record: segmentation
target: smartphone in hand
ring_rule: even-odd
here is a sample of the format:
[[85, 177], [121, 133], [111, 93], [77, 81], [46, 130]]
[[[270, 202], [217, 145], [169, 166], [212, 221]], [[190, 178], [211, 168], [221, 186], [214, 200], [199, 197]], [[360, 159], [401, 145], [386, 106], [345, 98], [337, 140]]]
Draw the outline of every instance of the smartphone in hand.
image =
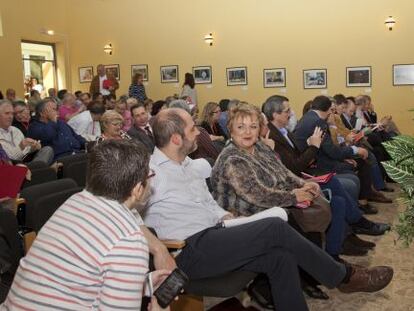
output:
[[189, 280], [187, 276], [184, 272], [177, 268], [161, 283], [161, 285], [155, 290], [154, 295], [157, 299], [158, 303], [162, 308], [166, 308], [183, 289]]

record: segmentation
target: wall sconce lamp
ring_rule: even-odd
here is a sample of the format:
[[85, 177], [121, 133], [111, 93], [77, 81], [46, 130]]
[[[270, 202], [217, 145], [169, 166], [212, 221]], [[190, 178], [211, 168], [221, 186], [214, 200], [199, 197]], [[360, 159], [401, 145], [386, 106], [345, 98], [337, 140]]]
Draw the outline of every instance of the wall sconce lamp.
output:
[[109, 43], [105, 45], [103, 49], [106, 54], [111, 55], [112, 55], [113, 51], [113, 48], [111, 43]]
[[212, 33], [210, 33], [206, 35], [205, 34], [204, 39], [205, 43], [209, 45], [210, 46], [214, 45], [213, 44], [214, 39]]
[[394, 26], [395, 26], [396, 22], [394, 18], [391, 16], [389, 16], [385, 21], [385, 23], [386, 27], [390, 30], [388, 31], [392, 31]]
[[40, 31], [41, 34], [50, 35], [48, 36], [53, 36], [55, 34], [54, 30], [48, 30], [44, 28], [43, 27]]

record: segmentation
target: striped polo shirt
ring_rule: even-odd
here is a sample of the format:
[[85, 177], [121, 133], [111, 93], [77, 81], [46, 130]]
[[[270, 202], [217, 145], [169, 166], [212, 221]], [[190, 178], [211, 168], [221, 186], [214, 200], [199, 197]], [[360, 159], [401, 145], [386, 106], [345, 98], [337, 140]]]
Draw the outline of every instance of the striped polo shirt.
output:
[[148, 269], [148, 244], [139, 227], [140, 223], [130, 210], [118, 202], [95, 196], [85, 190], [72, 196], [58, 209], [41, 230], [27, 255], [22, 259], [8, 296], [0, 310], [136, 310], [140, 310], [145, 275]]

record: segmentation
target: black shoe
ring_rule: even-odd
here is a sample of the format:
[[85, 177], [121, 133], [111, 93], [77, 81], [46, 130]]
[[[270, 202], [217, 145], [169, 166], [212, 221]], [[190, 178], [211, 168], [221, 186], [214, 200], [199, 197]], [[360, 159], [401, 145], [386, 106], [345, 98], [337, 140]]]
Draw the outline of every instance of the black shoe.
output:
[[305, 294], [311, 298], [323, 300], [328, 300], [329, 298], [330, 297], [317, 286], [307, 285], [309, 284], [304, 284], [303, 286], [302, 284], [302, 289], [305, 293]]
[[267, 277], [263, 274], [259, 274], [248, 287], [247, 291], [252, 300], [259, 304], [262, 308], [266, 309], [275, 310], [275, 306], [274, 305], [269, 281]]
[[349, 263], [345, 260], [340, 257], [338, 256], [340, 255], [331, 255], [332, 258], [336, 261], [345, 265], [350, 265], [350, 263]]
[[352, 256], [363, 256], [367, 255], [368, 251], [368, 249], [360, 246], [356, 246], [346, 239], [344, 242], [343, 247], [341, 254], [343, 255]]
[[384, 192], [394, 192], [394, 189], [393, 188], [385, 187], [379, 191]]
[[362, 234], [376, 236], [382, 235], [387, 231], [391, 229], [390, 225], [381, 223], [372, 223], [371, 226], [367, 227], [363, 227], [356, 225], [352, 225], [353, 232], [356, 234]]
[[375, 207], [369, 204], [359, 204], [359, 208], [362, 210], [364, 214], [368, 214], [371, 215], [376, 214], [378, 213], [378, 209]]
[[376, 244], [372, 242], [363, 240], [361, 239], [356, 235], [352, 233], [347, 236], [345, 241], [347, 241], [352, 244], [356, 246], [362, 247], [364, 248], [371, 249], [375, 248]]

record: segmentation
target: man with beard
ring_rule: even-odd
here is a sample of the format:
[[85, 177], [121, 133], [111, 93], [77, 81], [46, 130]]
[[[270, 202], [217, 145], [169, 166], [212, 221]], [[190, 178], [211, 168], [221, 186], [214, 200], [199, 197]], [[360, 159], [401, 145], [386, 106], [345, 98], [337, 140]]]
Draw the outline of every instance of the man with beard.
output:
[[155, 176], [151, 179], [152, 192], [144, 218], [146, 226], [154, 228], [160, 239], [178, 239], [186, 241], [186, 245], [176, 257], [177, 266], [181, 269], [193, 280], [219, 276], [234, 271], [248, 271], [266, 274], [270, 281], [272, 294], [277, 310], [307, 310], [307, 306], [301, 290], [298, 272], [298, 265], [328, 288], [338, 287], [343, 292], [367, 291], [372, 292], [385, 287], [392, 280], [393, 270], [389, 267], [374, 267], [370, 269], [336, 262], [325, 252], [304, 238], [280, 218], [267, 218], [241, 225], [228, 228], [222, 226], [223, 220], [233, 218], [232, 214], [222, 209], [214, 200], [208, 190], [205, 180], [195, 161], [186, 156], [197, 148], [196, 140], [199, 131], [190, 115], [182, 109], [170, 108], [158, 113], [152, 125], [156, 147], [150, 161], [150, 168], [154, 170]]
[[[144, 284], [148, 269], [149, 251], [151, 251], [151, 241], [145, 237], [146, 229], [139, 216], [133, 213], [136, 207], [145, 203], [150, 193], [148, 183], [153, 173], [148, 167], [149, 156], [143, 146], [120, 140], [107, 140], [96, 146], [89, 155], [86, 189], [72, 196], [59, 208], [42, 228], [29, 252], [21, 262], [4, 305], [0, 306], [0, 310], [46, 310], [90, 310], [94, 309], [117, 310], [140, 310]], [[151, 279], [157, 284], [170, 272], [166, 270], [158, 270]], [[151, 304], [153, 310], [159, 310], [156, 301], [153, 297]]]

